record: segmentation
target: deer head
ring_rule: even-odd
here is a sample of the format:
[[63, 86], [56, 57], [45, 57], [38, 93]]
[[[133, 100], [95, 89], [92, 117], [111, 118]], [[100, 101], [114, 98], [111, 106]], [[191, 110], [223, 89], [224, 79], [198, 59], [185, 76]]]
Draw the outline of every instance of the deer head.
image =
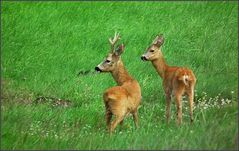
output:
[[160, 47], [163, 45], [164, 41], [163, 35], [161, 34], [157, 36], [153, 41], [151, 45], [147, 48], [146, 53], [144, 53], [141, 57], [142, 60], [145, 61], [151, 61], [156, 59], [160, 57], [162, 54]]
[[119, 45], [115, 50], [115, 46], [116, 42], [120, 39], [120, 37], [119, 33], [115, 33], [115, 35], [113, 39], [109, 38], [109, 40], [111, 47], [110, 51], [103, 61], [99, 65], [95, 67], [95, 70], [98, 72], [110, 72], [112, 71], [116, 68], [118, 61], [122, 60], [120, 59], [120, 55], [124, 52], [124, 46], [123, 44]]

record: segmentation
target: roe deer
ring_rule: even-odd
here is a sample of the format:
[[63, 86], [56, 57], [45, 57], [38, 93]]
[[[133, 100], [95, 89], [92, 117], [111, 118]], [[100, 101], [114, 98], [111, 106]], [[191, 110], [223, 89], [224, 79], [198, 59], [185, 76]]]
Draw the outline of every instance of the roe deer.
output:
[[[125, 68], [120, 56], [124, 51], [124, 45], [122, 44], [116, 49], [114, 48], [115, 44], [120, 38], [119, 34], [115, 34], [113, 41], [110, 37], [109, 41], [111, 45], [111, 49], [109, 53], [102, 63], [101, 63], [96, 67], [95, 68], [96, 71], [101, 72], [110, 72], [112, 75], [118, 86], [113, 87], [106, 90], [103, 95], [104, 102], [106, 111], [105, 112], [106, 120], [106, 124], [110, 133], [112, 133], [116, 127], [120, 122], [121, 126], [123, 123], [124, 117], [130, 113], [134, 116], [133, 117], [136, 128], [138, 127], [138, 108], [141, 101], [141, 91], [140, 86], [137, 81], [130, 76]], [[111, 124], [111, 121], [112, 115], [116, 116], [115, 117]]]
[[189, 98], [190, 114], [190, 119], [192, 124], [193, 120], [193, 105], [194, 89], [196, 82], [196, 78], [193, 72], [189, 69], [185, 67], [170, 66], [166, 64], [161, 49], [162, 44], [163, 46], [164, 40], [163, 36], [162, 34], [157, 36], [150, 46], [147, 48], [146, 53], [141, 56], [142, 61], [151, 61], [154, 67], [158, 73], [159, 75], [163, 80], [163, 88], [165, 93], [166, 99], [166, 113], [167, 123], [169, 123], [170, 117], [170, 113], [171, 95], [174, 95], [176, 100], [177, 112], [177, 121], [178, 125], [180, 125], [182, 121], [182, 102], [181, 104], [182, 95], [186, 94]]

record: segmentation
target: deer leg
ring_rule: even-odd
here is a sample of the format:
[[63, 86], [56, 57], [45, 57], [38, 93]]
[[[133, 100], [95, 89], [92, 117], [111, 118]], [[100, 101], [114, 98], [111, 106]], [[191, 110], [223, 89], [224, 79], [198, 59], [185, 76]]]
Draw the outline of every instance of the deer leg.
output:
[[107, 108], [105, 116], [106, 120], [106, 124], [109, 131], [110, 131], [110, 123], [112, 116], [112, 114]]
[[182, 103], [181, 102], [182, 94], [180, 93], [181, 94], [177, 94], [175, 95], [176, 99], [177, 111], [177, 121], [178, 125], [181, 125], [182, 121]]
[[122, 127], [124, 122], [124, 121], [123, 119], [120, 123], [121, 128]]
[[133, 117], [136, 129], [139, 127], [138, 116], [138, 111], [136, 111], [133, 113]]
[[170, 119], [171, 105], [171, 95], [170, 94], [166, 94], [166, 116], [167, 124], [169, 124]]
[[193, 88], [191, 88], [188, 93], [189, 100], [190, 114], [190, 120], [192, 124], [193, 122], [193, 106], [194, 100], [193, 102], [194, 93]]
[[124, 121], [123, 119], [119, 124], [120, 124], [120, 130], [122, 130]]
[[116, 116], [112, 123], [111, 122], [110, 133], [111, 135], [112, 133], [118, 124], [119, 123], [123, 120], [123, 116]]
[[192, 124], [193, 122], [193, 97], [192, 93], [189, 97], [189, 101], [190, 111], [190, 120]]

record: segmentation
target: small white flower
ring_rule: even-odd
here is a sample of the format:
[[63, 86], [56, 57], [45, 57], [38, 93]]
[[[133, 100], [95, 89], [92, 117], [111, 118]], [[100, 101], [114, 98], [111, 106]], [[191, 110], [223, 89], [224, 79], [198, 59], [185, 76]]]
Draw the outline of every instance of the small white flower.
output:
[[230, 104], [231, 102], [231, 100], [227, 99], [226, 100], [227, 104]]

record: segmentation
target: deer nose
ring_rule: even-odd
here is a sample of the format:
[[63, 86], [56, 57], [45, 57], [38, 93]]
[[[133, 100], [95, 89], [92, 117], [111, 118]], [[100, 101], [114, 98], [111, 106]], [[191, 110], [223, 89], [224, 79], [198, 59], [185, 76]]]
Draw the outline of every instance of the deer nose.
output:
[[143, 56], [145, 55], [141, 56], [141, 60], [146, 61], [147, 60], [145, 56]]
[[95, 70], [99, 72], [101, 72], [101, 70], [98, 66], [94, 68], [96, 69]]

